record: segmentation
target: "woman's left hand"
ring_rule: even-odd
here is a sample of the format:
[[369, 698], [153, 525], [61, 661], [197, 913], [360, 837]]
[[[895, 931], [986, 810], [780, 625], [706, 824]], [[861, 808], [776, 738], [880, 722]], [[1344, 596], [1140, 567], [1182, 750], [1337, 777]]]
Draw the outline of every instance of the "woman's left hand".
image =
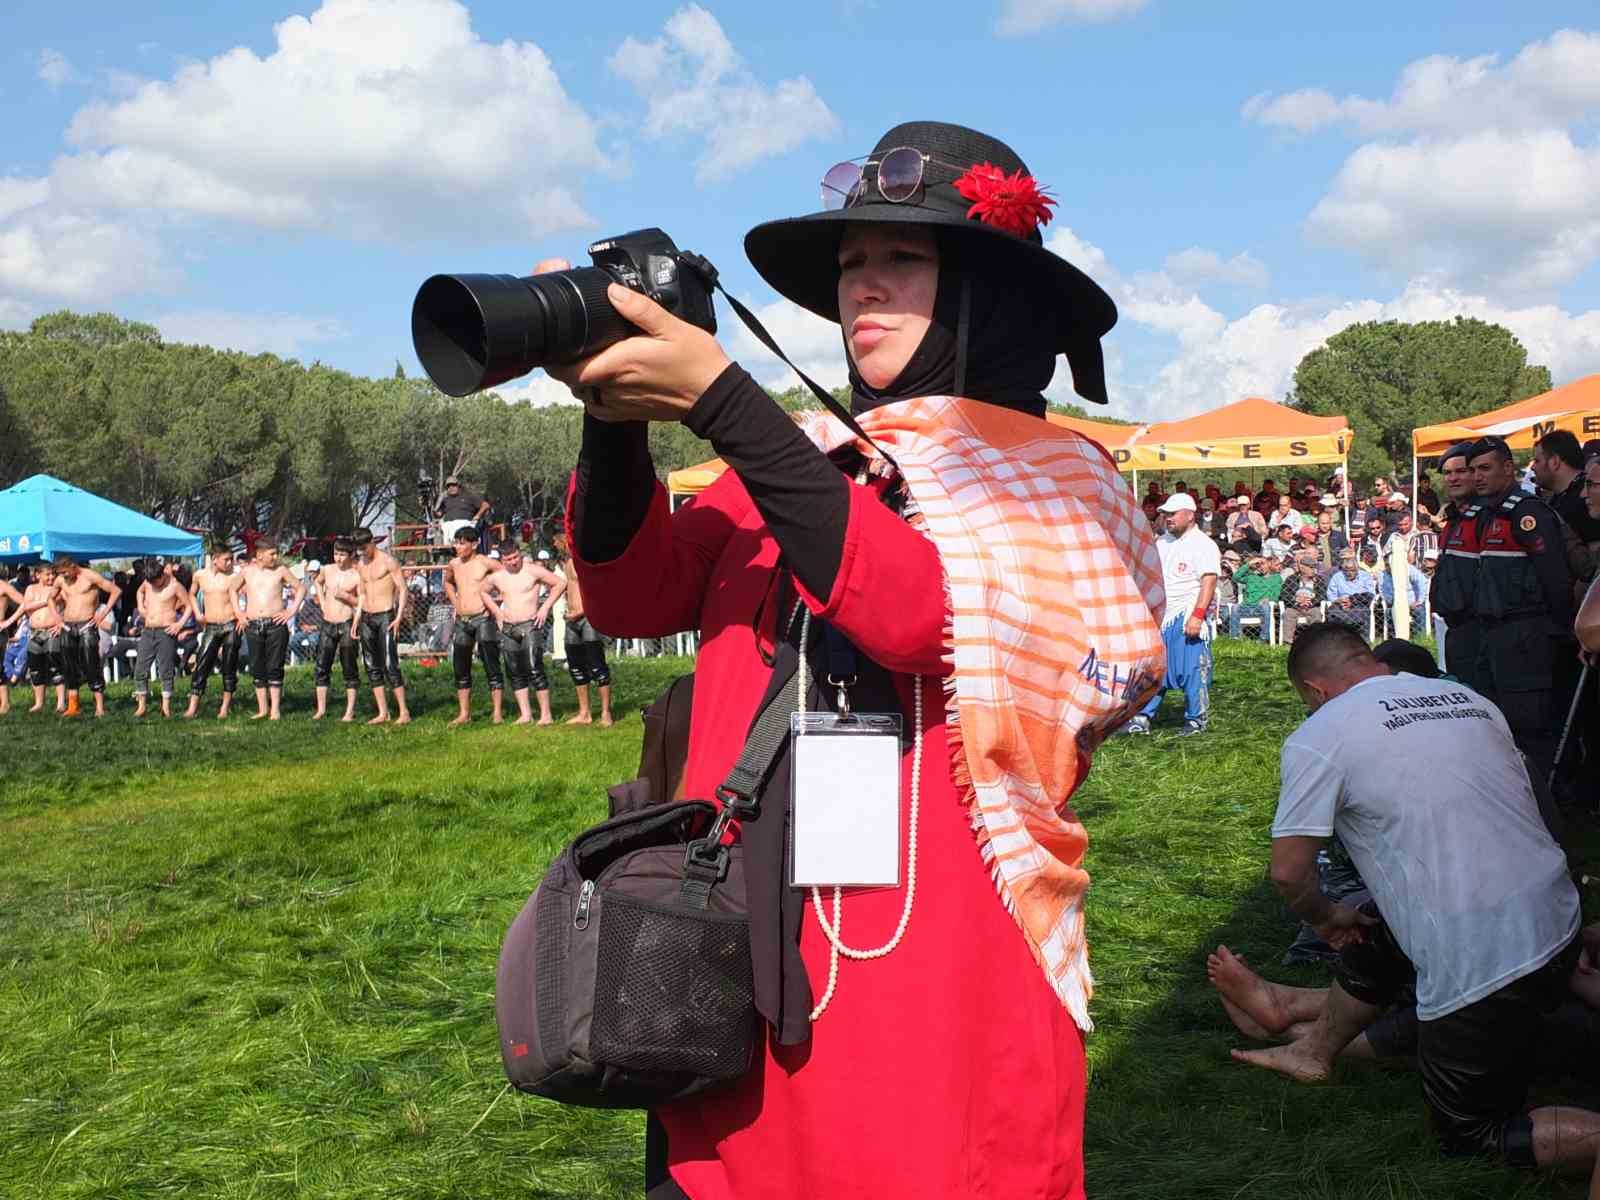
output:
[[672, 315], [647, 297], [615, 283], [608, 288], [608, 298], [618, 313], [642, 331], [592, 356], [570, 364], [547, 368], [547, 373], [572, 388], [583, 399], [587, 411], [603, 421], [680, 421], [729, 364], [730, 360], [711, 334]]

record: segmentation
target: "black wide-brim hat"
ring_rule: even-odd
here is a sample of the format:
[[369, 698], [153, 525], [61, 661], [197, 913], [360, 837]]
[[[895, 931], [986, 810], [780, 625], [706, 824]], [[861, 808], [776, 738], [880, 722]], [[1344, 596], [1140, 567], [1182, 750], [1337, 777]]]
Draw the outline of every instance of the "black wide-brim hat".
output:
[[[844, 230], [851, 224], [915, 225], [934, 228], [940, 235], [964, 238], [973, 254], [1057, 314], [1058, 351], [1067, 357], [1077, 394], [1096, 403], [1107, 403], [1104, 363], [1100, 340], [1115, 324], [1118, 310], [1109, 295], [1082, 270], [1045, 248], [1037, 226], [1024, 237], [968, 215], [974, 204], [956, 191], [957, 167], [967, 168], [987, 163], [1009, 174], [1032, 175], [1017, 154], [1003, 142], [965, 127], [937, 122], [910, 122], [896, 126], [880, 138], [865, 166], [866, 186], [859, 197], [845, 208], [763, 223], [746, 234], [745, 249], [752, 264], [769, 285], [791, 301], [835, 323], [839, 322], [837, 247]], [[905, 146], [937, 159], [924, 164], [924, 184], [912, 198], [898, 204], [884, 199], [877, 187], [875, 163], [891, 150]]]

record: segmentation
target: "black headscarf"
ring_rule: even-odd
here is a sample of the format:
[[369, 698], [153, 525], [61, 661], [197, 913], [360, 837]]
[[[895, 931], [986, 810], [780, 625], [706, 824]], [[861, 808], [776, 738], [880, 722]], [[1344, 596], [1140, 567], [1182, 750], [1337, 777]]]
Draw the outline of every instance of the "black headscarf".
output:
[[857, 414], [899, 400], [938, 395], [963, 396], [1042, 418], [1047, 407], [1042, 393], [1054, 374], [1058, 335], [1053, 318], [1029, 290], [984, 268], [964, 238], [939, 230], [939, 275], [932, 321], [921, 343], [898, 376], [882, 389], [873, 389], [860, 375], [849, 355], [849, 332], [842, 329], [852, 391], [851, 409]]

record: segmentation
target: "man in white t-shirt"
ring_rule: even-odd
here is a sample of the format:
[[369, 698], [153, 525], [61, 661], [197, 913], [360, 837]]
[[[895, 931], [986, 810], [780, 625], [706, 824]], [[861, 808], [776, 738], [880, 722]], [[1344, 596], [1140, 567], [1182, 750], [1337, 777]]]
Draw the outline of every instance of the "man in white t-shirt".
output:
[[1216, 543], [1196, 528], [1196, 504], [1191, 495], [1175, 491], [1157, 510], [1166, 516], [1166, 531], [1156, 542], [1163, 569], [1166, 603], [1162, 626], [1167, 662], [1163, 689], [1152, 696], [1142, 711], [1123, 727], [1122, 733], [1147, 734], [1166, 690], [1176, 688], [1185, 692], [1185, 721], [1177, 736], [1187, 736], [1204, 731], [1209, 717], [1211, 668], [1210, 631], [1206, 620], [1215, 592], [1221, 557]]
[[[1541, 1016], [1560, 1003], [1579, 953], [1579, 902], [1563, 853], [1541, 818], [1527, 772], [1502, 713], [1481, 695], [1455, 681], [1389, 673], [1355, 629], [1329, 622], [1301, 630], [1289, 654], [1288, 674], [1312, 715], [1283, 745], [1281, 793], [1272, 832], [1272, 877], [1286, 903], [1340, 953], [1335, 984], [1311, 1033], [1302, 1040], [1260, 1051], [1234, 1051], [1234, 1057], [1308, 1082], [1328, 1077], [1335, 1056], [1408, 986], [1414, 985], [1418, 1018], [1417, 1059], [1434, 1131], [1446, 1153], [1501, 1155], [1513, 1165], [1592, 1169], [1600, 1142], [1600, 1114], [1564, 1107], [1527, 1110], [1527, 1095]], [[1320, 889], [1316, 854], [1336, 832], [1373, 895], [1359, 910], [1328, 899]]]

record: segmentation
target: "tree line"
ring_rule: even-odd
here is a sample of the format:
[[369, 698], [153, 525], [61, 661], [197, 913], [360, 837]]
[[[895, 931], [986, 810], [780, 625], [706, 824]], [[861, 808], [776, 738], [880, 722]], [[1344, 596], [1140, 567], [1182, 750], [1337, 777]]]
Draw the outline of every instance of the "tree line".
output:
[[[425, 488], [457, 473], [490, 500], [497, 519], [528, 520], [546, 537], [556, 530], [581, 437], [581, 408], [509, 403], [493, 392], [452, 399], [397, 365], [392, 378], [365, 378], [319, 364], [162, 341], [155, 327], [105, 314], [55, 313], [37, 319], [26, 332], [0, 333], [0, 488], [41, 471], [173, 524], [228, 539], [253, 530], [280, 542], [354, 528], [392, 512], [400, 524], [421, 519]], [[710, 458], [710, 448], [680, 425], [651, 426], [651, 448], [660, 475]], [[798, 394], [781, 397], [788, 407], [804, 406]]]
[[[546, 538], [557, 526], [581, 437], [581, 408], [509, 403], [493, 392], [453, 399], [397, 366], [392, 378], [364, 378], [323, 365], [163, 341], [155, 327], [105, 314], [61, 312], [39, 317], [26, 332], [0, 332], [0, 488], [42, 471], [163, 520], [225, 539], [255, 530], [280, 542], [352, 528], [391, 512], [401, 524], [421, 518], [423, 483], [458, 473], [491, 501], [498, 519], [527, 520]], [[1356, 436], [1350, 465], [1357, 479], [1405, 468], [1413, 426], [1473, 415], [1550, 389], [1549, 369], [1528, 363], [1526, 350], [1509, 330], [1474, 319], [1437, 322], [1371, 322], [1350, 326], [1304, 357], [1286, 402], [1309, 413], [1347, 415]], [[651, 449], [659, 475], [705, 460], [712, 450], [680, 424], [652, 424]], [[816, 406], [810, 393], [798, 388], [774, 397], [789, 411]]]

